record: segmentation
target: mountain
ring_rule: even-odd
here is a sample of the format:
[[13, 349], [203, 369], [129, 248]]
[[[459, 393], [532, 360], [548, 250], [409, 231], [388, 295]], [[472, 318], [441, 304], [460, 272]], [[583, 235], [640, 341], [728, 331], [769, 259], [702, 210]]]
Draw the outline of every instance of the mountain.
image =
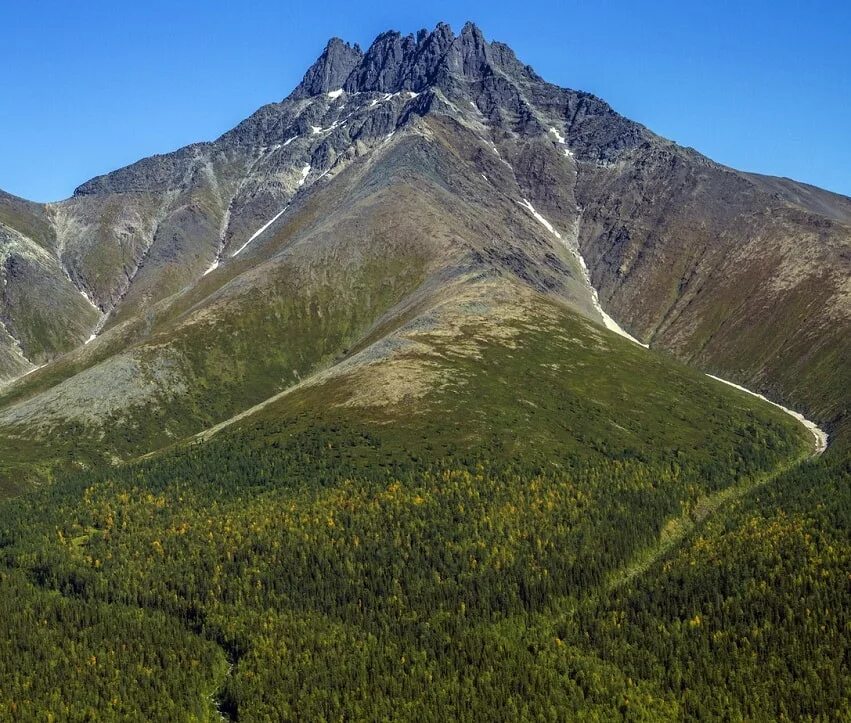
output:
[[[82, 346], [95, 333], [101, 349], [117, 335], [145, 350], [167, 316], [175, 329], [183, 325], [177, 310], [232, 300], [249, 265], [255, 277], [269, 278], [262, 263], [299, 248], [301, 268], [317, 261], [323, 245], [299, 243], [314, 234], [329, 234], [334, 214], [311, 210], [345, 195], [347, 204], [368, 203], [366, 193], [387, 183], [384, 203], [421, 204], [418, 182], [426, 182], [437, 218], [452, 217], [459, 227], [441, 230], [446, 242], [438, 249], [427, 227], [409, 231], [429, 248], [419, 248], [442, 273], [505, 274], [547, 294], [561, 297], [596, 319], [591, 289], [571, 252], [580, 251], [604, 308], [636, 337], [687, 362], [744, 383], [803, 410], [828, 426], [841, 427], [846, 413], [833, 392], [851, 386], [847, 365], [833, 363], [847, 351], [850, 199], [800, 184], [733, 171], [650, 133], [593, 96], [548, 85], [501, 43], [487, 43], [473, 24], [456, 36], [441, 24], [433, 31], [406, 37], [394, 32], [382, 34], [366, 52], [334, 38], [288, 99], [266, 106], [217, 140], [148, 159], [82, 184], [68, 201], [42, 206], [3, 196], [3, 338], [1, 374], [8, 380]], [[50, 384], [103, 359], [103, 352], [86, 350], [63, 358], [49, 378]], [[531, 209], [552, 224], [560, 238], [541, 227]], [[475, 206], [445, 215], [442, 203]], [[408, 181], [395, 188], [394, 172]], [[417, 190], [416, 202], [400, 197]], [[45, 389], [28, 378], [31, 390]]]
[[[0, 491], [14, 499], [0, 506], [0, 600], [26, 613], [5, 620], [3, 659], [27, 664], [0, 668], [5, 710], [150, 718], [537, 718], [630, 716], [647, 718], [828, 716], [847, 703], [847, 527], [851, 313], [851, 199], [796, 182], [735, 171], [656, 135], [588, 93], [555, 87], [470, 23], [457, 35], [442, 24], [414, 35], [383, 32], [366, 51], [334, 37], [287, 99], [263, 107], [225, 135], [88, 180], [67, 200], [47, 206], [0, 194]], [[792, 415], [703, 374], [731, 379], [803, 413], [831, 436], [827, 454]], [[140, 680], [117, 695], [111, 676], [122, 667], [138, 671]], [[91, 664], [81, 679], [77, 655], [55, 654], [56, 640], [70, 640]]]

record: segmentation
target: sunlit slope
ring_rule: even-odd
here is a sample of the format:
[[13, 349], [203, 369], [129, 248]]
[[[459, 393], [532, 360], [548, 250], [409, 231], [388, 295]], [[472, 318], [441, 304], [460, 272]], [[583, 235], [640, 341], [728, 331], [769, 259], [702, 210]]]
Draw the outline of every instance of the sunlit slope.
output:
[[0, 191], [0, 331], [0, 387], [5, 381], [23, 374], [80, 344], [101, 313], [75, 284], [61, 261], [57, 238], [48, 213], [42, 205], [28, 202]]
[[[701, 500], [729, 486], [758, 480], [810, 453], [808, 433], [779, 411], [616, 336], [520, 284], [484, 280], [410, 318], [389, 334], [354, 351], [350, 359], [204, 439], [136, 464], [84, 475], [6, 503], [0, 514], [6, 596], [12, 595], [21, 614], [4, 618], [5, 661], [15, 661], [20, 646], [48, 652], [63, 675], [40, 676], [36, 664], [12, 676], [3, 668], [3, 693], [29, 713], [52, 708], [68, 715], [87, 702], [102, 713], [169, 711], [179, 716], [202, 705], [213, 715], [212, 690], [220, 709], [241, 718], [405, 715], [492, 716], [505, 708], [537, 715], [554, 705], [611, 716], [626, 696], [628, 709], [652, 717], [675, 716], [679, 702], [659, 681], [626, 677], [576, 640], [550, 632], [566, 599], [581, 601], [657, 540], [667, 520], [699, 507]], [[156, 674], [128, 679], [117, 698], [105, 692], [117, 655], [132, 669], [141, 657]], [[75, 622], [105, 615], [114, 607], [118, 614], [110, 625], [83, 629]], [[52, 652], [59, 635], [75, 640], [75, 657]], [[170, 654], [153, 663], [146, 650], [165, 648]], [[472, 655], [481, 685], [467, 680]], [[35, 628], [23, 624], [32, 613], [46, 622]], [[101, 661], [79, 669], [76, 657]]]
[[[4, 390], [0, 420], [3, 477], [16, 487], [43, 478], [56, 464], [67, 469], [139, 456], [211, 426], [343, 359], [360, 340], [380, 338], [414, 310], [433, 305], [478, 278], [508, 279], [588, 310], [592, 304], [574, 255], [561, 243], [547, 234], [514, 200], [520, 191], [507, 193], [498, 186], [517, 182], [496, 172], [487, 184], [473, 164], [459, 177], [456, 139], [442, 123], [425, 124], [369, 155], [299, 201], [239, 254], [201, 280], [136, 317], [110, 327], [91, 343]], [[476, 196], [458, 192], [468, 182], [478, 184]]]
[[[32, 371], [0, 392], [0, 497], [0, 552], [0, 623], [0, 719], [542, 720], [837, 719], [849, 708], [848, 531], [851, 509], [848, 458], [848, 248], [851, 200], [787, 181], [744, 175], [658, 137], [590, 95], [551, 86], [470, 24], [457, 37], [442, 24], [433, 33], [381, 35], [366, 53], [335, 39], [288, 100], [264, 107], [222, 138], [151, 158], [86, 183], [66, 202], [44, 206], [1, 196], [0, 379]], [[779, 409], [701, 374], [726, 376], [806, 413], [831, 433], [829, 450], [815, 461], [811, 434]], [[596, 297], [621, 325], [654, 348], [649, 351], [603, 329]]]
[[[147, 338], [162, 311], [175, 308], [174, 299], [207, 294], [225, 277], [247, 269], [241, 262], [298, 216], [309, 225], [334, 223], [343, 209], [356, 207], [390, 178], [399, 180], [400, 142], [420, 176], [407, 176], [408, 186], [452, 194], [454, 203], [436, 205], [446, 224], [428, 230], [466, 252], [474, 265], [512, 275], [590, 311], [587, 284], [577, 284], [565, 247], [580, 249], [604, 310], [635, 337], [705, 371], [721, 375], [802, 412], [834, 434], [846, 429], [849, 377], [851, 199], [786, 179], [763, 177], [724, 167], [627, 119], [594, 95], [549, 84], [502, 43], [488, 41], [473, 23], [457, 33], [441, 24], [415, 36], [384, 32], [365, 50], [333, 38], [295, 90], [283, 100], [265, 105], [220, 138], [150, 157], [81, 184], [70, 199], [45, 206], [0, 194], [0, 272], [5, 287], [0, 304], [0, 385], [48, 361], [50, 368], [20, 382], [10, 394], [19, 399], [107, 356]], [[363, 183], [330, 193], [311, 220], [298, 213], [349, 171]], [[409, 234], [419, 204], [411, 199], [384, 206]], [[544, 218], [553, 238], [528, 237], [518, 213]], [[80, 349], [90, 338], [112, 335], [96, 352]], [[411, 134], [430, 144], [408, 145]], [[211, 284], [206, 272], [215, 268], [219, 278]]]

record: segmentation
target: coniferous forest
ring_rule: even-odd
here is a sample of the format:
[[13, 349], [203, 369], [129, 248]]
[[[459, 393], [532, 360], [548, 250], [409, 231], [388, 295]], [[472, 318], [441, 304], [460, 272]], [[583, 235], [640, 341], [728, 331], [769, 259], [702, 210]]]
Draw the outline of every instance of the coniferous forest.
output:
[[[624, 367], [601, 376], [593, 363], [568, 376], [550, 363], [563, 351], [552, 336], [529, 334], [525, 351], [492, 343], [477, 357], [454, 360], [462, 384], [432, 392], [413, 407], [365, 408], [342, 403], [347, 392], [335, 383], [307, 387], [213, 436], [131, 464], [86, 468], [3, 503], [0, 509], [0, 718], [15, 720], [660, 720], [847, 720], [851, 704], [849, 592], [851, 563], [851, 465], [841, 446], [815, 462], [806, 432], [782, 413], [670, 362], [644, 365], [642, 353], [624, 342]], [[615, 422], [604, 408], [614, 400], [625, 400]]]

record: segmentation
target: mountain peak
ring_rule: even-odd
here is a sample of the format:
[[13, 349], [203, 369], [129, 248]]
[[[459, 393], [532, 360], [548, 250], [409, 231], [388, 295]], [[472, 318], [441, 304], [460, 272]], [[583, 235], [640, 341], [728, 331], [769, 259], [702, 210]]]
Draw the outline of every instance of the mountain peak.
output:
[[478, 37], [483, 39], [483, 33], [475, 23], [471, 21], [467, 21], [463, 27], [461, 33], [461, 37]]
[[[477, 80], [484, 76], [493, 74], [493, 62], [502, 67], [502, 58], [506, 55], [504, 46], [488, 43], [480, 29], [472, 22], [467, 22], [457, 37], [448, 24], [441, 22], [431, 31], [422, 28], [415, 34], [404, 35], [395, 30], [388, 30], [378, 35], [364, 54], [357, 45], [352, 46], [334, 37], [293, 94], [294, 98], [308, 97], [344, 87], [347, 92], [380, 92], [419, 91], [448, 75]], [[516, 61], [509, 67], [511, 71], [520, 66]], [[492, 46], [497, 51], [491, 56]]]
[[363, 52], [357, 43], [353, 45], [337, 37], [332, 37], [319, 57], [306, 73], [302, 81], [293, 93], [294, 98], [316, 95], [336, 89], [342, 86], [348, 76], [363, 58]]

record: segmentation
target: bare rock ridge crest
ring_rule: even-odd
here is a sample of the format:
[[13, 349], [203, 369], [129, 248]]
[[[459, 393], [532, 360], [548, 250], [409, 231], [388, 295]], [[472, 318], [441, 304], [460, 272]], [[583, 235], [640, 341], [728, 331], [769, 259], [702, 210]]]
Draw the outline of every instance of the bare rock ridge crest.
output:
[[[271, 319], [282, 304], [375, 257], [418, 276], [420, 285], [375, 317], [377, 326], [460, 287], [461, 279], [520, 287], [704, 370], [751, 388], [806, 414], [831, 432], [846, 428], [851, 366], [835, 362], [849, 357], [851, 325], [851, 199], [803, 184], [736, 171], [671, 142], [619, 114], [595, 95], [549, 84], [502, 43], [490, 41], [470, 22], [457, 35], [444, 23], [415, 34], [381, 33], [366, 50], [333, 37], [287, 99], [266, 105], [219, 138], [146, 159], [81, 184], [68, 200], [44, 206], [0, 193], [0, 384], [25, 377], [14, 385], [18, 407], [0, 420], [41, 419], [72, 403], [83, 406], [97, 379], [130, 378], [138, 389], [116, 393], [106, 407], [116, 415], [126, 400], [171, 395], [165, 384], [192, 393], [193, 379], [176, 377], [186, 360], [162, 338], [188, 337], [201, 320], [235, 315], [241, 304], [280, 299]], [[346, 275], [334, 282], [341, 298], [355, 293]], [[152, 371], [144, 388], [127, 370], [143, 367]]]
[[308, 71], [303, 81], [292, 94], [291, 98], [302, 98], [341, 89], [347, 92], [383, 92], [422, 91], [430, 86], [446, 84], [451, 76], [459, 76], [469, 80], [479, 80], [502, 72], [538, 81], [542, 80], [527, 66], [523, 66], [507, 46], [497, 43], [488, 43], [479, 29], [472, 23], [466, 24], [459, 35], [455, 36], [448, 25], [441, 23], [431, 32], [422, 29], [415, 35], [404, 36], [395, 31], [388, 31], [378, 36], [365, 54], [356, 43], [353, 47], [337, 38], [333, 38], [317, 61]]

